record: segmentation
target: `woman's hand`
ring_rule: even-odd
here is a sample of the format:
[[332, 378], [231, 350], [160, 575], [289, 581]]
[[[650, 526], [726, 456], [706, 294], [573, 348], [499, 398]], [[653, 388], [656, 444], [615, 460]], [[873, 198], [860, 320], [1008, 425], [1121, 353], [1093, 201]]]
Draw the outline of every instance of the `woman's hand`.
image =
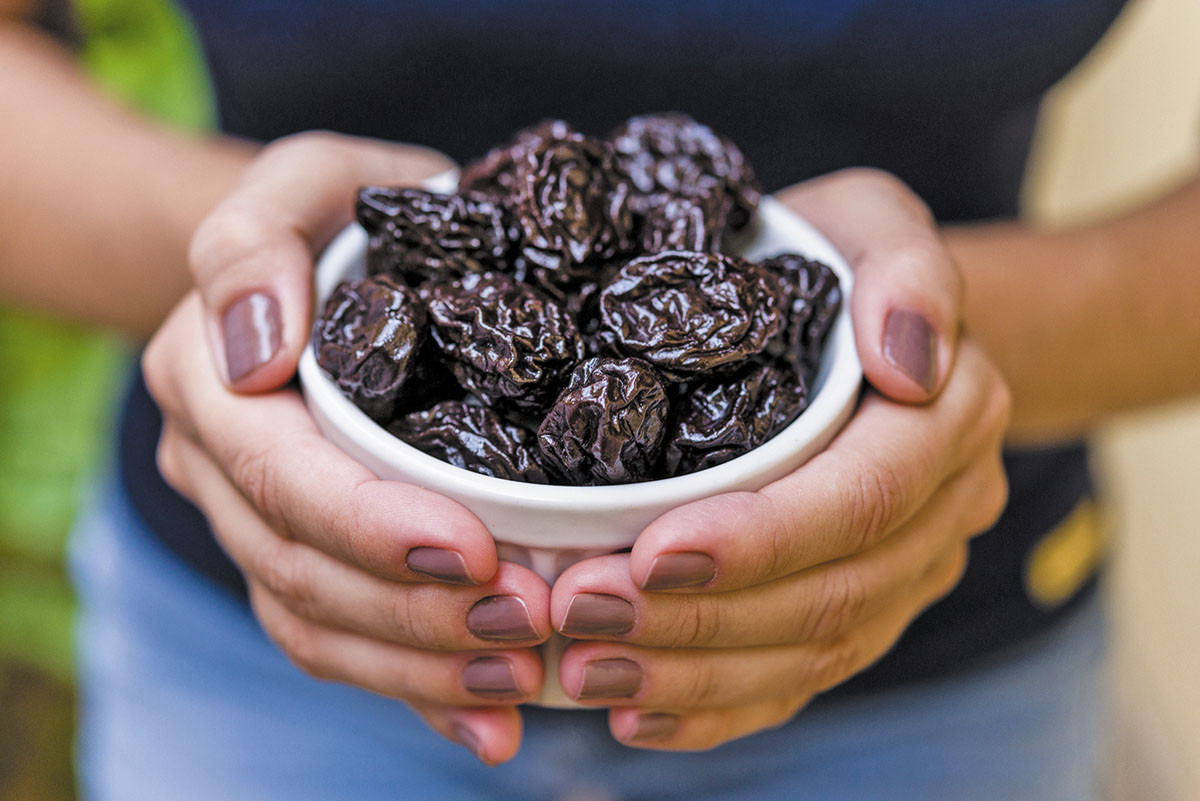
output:
[[700, 750], [786, 722], [815, 694], [842, 682], [880, 658], [918, 614], [957, 585], [966, 564], [968, 538], [990, 526], [1006, 502], [1007, 487], [1000, 454], [1010, 407], [1007, 388], [985, 354], [969, 337], [959, 338], [962, 284], [923, 204], [900, 182], [882, 173], [854, 169], [798, 185], [780, 197], [825, 232], [854, 266], [857, 280], [851, 303], [860, 358], [871, 386], [858, 411], [829, 448], [792, 474], [754, 493], [730, 493], [681, 507], [656, 520], [640, 536], [631, 553], [585, 560], [566, 571], [553, 587], [550, 616], [556, 629], [575, 639], [559, 666], [562, 686], [588, 704], [610, 706], [610, 731], [621, 742], [651, 749]]
[[493, 764], [512, 757], [520, 744], [521, 724], [514, 705], [540, 691], [543, 665], [530, 647], [548, 637], [549, 588], [534, 572], [497, 559], [492, 537], [480, 521], [461, 505], [421, 488], [380, 479], [320, 436], [297, 391], [287, 387], [310, 332], [312, 257], [350, 219], [355, 189], [362, 184], [414, 184], [454, 165], [431, 151], [329, 134], [306, 134], [268, 146], [235, 190], [198, 229], [191, 250], [191, 264], [198, 289], [179, 305], [148, 346], [142, 363], [147, 383], [165, 418], [158, 454], [162, 475], [205, 513], [216, 536], [246, 578], [253, 607], [266, 632], [300, 668], [317, 677], [344, 682], [407, 701], [437, 730]]

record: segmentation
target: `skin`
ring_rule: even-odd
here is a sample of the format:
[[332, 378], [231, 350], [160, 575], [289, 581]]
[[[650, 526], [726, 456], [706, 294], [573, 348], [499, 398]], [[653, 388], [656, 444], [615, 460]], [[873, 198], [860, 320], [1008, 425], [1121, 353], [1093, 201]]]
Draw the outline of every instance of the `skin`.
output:
[[[497, 561], [490, 535], [467, 509], [419, 488], [379, 480], [320, 437], [289, 381], [308, 332], [311, 258], [348, 217], [351, 193], [361, 183], [415, 183], [448, 165], [431, 151], [329, 134], [304, 134], [272, 144], [258, 155], [241, 142], [176, 135], [112, 107], [82, 80], [63, 52], [27, 28], [0, 24], [0, 109], [47, 109], [4, 129], [0, 157], [0, 293], [5, 299], [136, 334], [158, 329], [143, 358], [147, 381], [166, 418], [158, 459], [168, 481], [204, 509], [219, 540], [247, 577], [255, 612], [268, 634], [303, 671], [409, 701], [439, 733], [468, 745], [488, 765], [510, 759], [520, 746], [521, 722], [514, 704], [537, 693], [544, 678], [533, 647], [561, 625], [577, 594], [603, 592], [631, 603], [635, 622], [628, 635], [580, 638], [564, 656], [559, 679], [568, 691], [580, 689], [587, 663], [616, 656], [636, 662], [644, 677], [633, 698], [589, 700], [608, 707], [613, 737], [641, 748], [704, 749], [788, 720], [815, 694], [847, 678], [882, 655], [915, 616], [958, 583], [969, 537], [989, 526], [1006, 499], [998, 451], [1006, 433], [1030, 443], [1077, 435], [1107, 414], [1196, 392], [1197, 325], [1200, 190], [1195, 184], [1128, 217], [1072, 232], [1044, 234], [1013, 224], [938, 231], [923, 204], [896, 179], [872, 170], [849, 170], [799, 185], [779, 195], [833, 239], [858, 272], [853, 304], [860, 353], [871, 387], [857, 415], [825, 453], [761, 492], [724, 495], [674, 510], [649, 526], [630, 553], [581, 561], [550, 587], [524, 568]], [[229, 385], [220, 315], [247, 292], [267, 292], [280, 304], [283, 339], [271, 360]], [[882, 347], [883, 321], [893, 308], [919, 313], [937, 334], [937, 376], [931, 393], [887, 360]], [[521, 598], [534, 630], [525, 640], [487, 641], [470, 632], [466, 617], [477, 600], [497, 595]], [[717, 567], [705, 585], [663, 592], [641, 589], [656, 557], [681, 551], [707, 553]], [[508, 660], [519, 693], [507, 700], [480, 698], [460, 681], [467, 663], [484, 655]], [[459, 553], [472, 584], [437, 583], [406, 568], [406, 555], [417, 546]], [[657, 715], [659, 737], [634, 740], [647, 715]], [[105, 276], [105, 282], [78, 282], [79, 263]], [[65, 204], [80, 203], [72, 226], [61, 226]], [[88, 149], [69, 132], [89, 130]], [[189, 284], [196, 287], [161, 322]]]

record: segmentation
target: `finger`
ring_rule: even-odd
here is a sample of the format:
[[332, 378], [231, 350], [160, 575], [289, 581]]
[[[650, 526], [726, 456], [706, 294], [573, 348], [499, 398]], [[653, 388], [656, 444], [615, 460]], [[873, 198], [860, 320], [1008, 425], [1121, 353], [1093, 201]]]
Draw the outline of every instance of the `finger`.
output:
[[265, 586], [292, 613], [323, 626], [384, 641], [425, 649], [458, 650], [535, 644], [548, 638], [548, 587], [535, 573], [518, 565], [503, 563], [491, 582], [479, 587], [449, 587], [439, 584], [401, 583], [379, 578], [348, 565], [306, 545], [278, 537], [257, 515], [198, 447], [185, 441], [176, 446], [178, 461], [191, 476], [194, 490], [219, 541], [252, 580]]
[[413, 709], [421, 715], [428, 725], [443, 736], [467, 749], [486, 765], [494, 766], [512, 759], [519, 750], [523, 729], [520, 713], [513, 707], [461, 708], [412, 702]]
[[727, 708], [699, 710], [680, 714], [668, 712], [621, 708], [614, 708], [609, 711], [609, 727], [614, 739], [627, 746], [652, 750], [681, 751], [703, 751], [712, 749], [724, 743], [764, 730], [778, 727], [790, 721], [808, 701], [807, 697], [795, 696], [753, 705]]
[[245, 397], [228, 393], [217, 380], [210, 361], [187, 340], [198, 328], [200, 306], [193, 295], [175, 313], [144, 353], [143, 361], [151, 392], [170, 425], [199, 443], [252, 506], [277, 531], [379, 576], [413, 581], [440, 580], [462, 584], [487, 582], [496, 571], [495, 543], [484, 525], [465, 507], [441, 495], [412, 485], [379, 479], [321, 435], [298, 394], [292, 390]]
[[884, 395], [903, 402], [923, 402], [937, 394], [954, 360], [964, 294], [963, 280], [937, 233], [932, 215], [922, 201], [900, 180], [883, 171], [860, 168], [838, 172], [794, 186], [779, 195], [781, 201], [804, 216], [829, 237], [854, 268], [855, 280], [851, 309], [859, 355], [867, 378]]
[[975, 460], [989, 464], [994, 481], [983, 498], [989, 508], [1002, 498], [1005, 486], [999, 458], [999, 444], [1007, 425], [1010, 403], [1007, 390], [975, 343], [965, 340], [954, 378], [934, 402], [924, 407], [896, 404], [869, 393], [856, 415], [826, 450], [791, 474], [757, 492], [721, 494], [669, 511], [645, 529], [632, 547], [630, 567], [635, 580], [646, 589], [690, 588], [702, 592], [721, 591], [756, 585], [871, 548], [915, 514], [945, 480]]
[[676, 712], [697, 709], [753, 705], [777, 699], [781, 694], [810, 696], [843, 682], [876, 661], [891, 648], [905, 628], [928, 604], [945, 593], [961, 576], [961, 544], [944, 549], [915, 582], [888, 595], [878, 613], [839, 635], [783, 646], [713, 649], [645, 648], [618, 643], [576, 642], [566, 649], [558, 670], [562, 688], [583, 704], [603, 706], [628, 706]]
[[541, 660], [529, 649], [482, 653], [464, 651], [441, 653], [405, 647], [319, 626], [294, 614], [268, 590], [255, 581], [249, 584], [251, 604], [265, 632], [299, 669], [316, 678], [349, 684], [389, 697], [426, 703], [467, 706], [520, 703], [534, 696], [542, 686], [543, 672]]
[[412, 185], [454, 166], [448, 159], [432, 151], [373, 140], [316, 132], [289, 137], [270, 145], [246, 172], [234, 191], [216, 207], [197, 230], [190, 247], [189, 264], [206, 306], [206, 327], [219, 375], [240, 391], [256, 392], [278, 387], [290, 378], [309, 334], [312, 257], [352, 216], [355, 189], [364, 184], [390, 183]]
[[556, 582], [551, 595], [551, 619], [558, 631], [574, 639], [607, 639], [659, 648], [734, 648], [791, 644], [840, 637], [895, 605], [897, 598], [908, 598], [946, 548], [961, 543], [993, 522], [1001, 504], [987, 498], [999, 469], [982, 464], [949, 480], [919, 514], [876, 547], [853, 557], [829, 562], [784, 578], [740, 590], [721, 593], [640, 593], [629, 577], [625, 554], [596, 557], [569, 568]]

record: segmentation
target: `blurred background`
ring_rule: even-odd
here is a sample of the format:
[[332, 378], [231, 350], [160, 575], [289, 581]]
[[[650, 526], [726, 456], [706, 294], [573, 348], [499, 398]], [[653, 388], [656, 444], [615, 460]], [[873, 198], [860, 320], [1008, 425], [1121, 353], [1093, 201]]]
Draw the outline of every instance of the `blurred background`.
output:
[[[74, 697], [70, 677], [70, 593], [61, 560], [65, 539], [79, 497], [105, 449], [118, 365], [129, 356], [120, 345], [88, 332], [4, 310], [0, 315], [0, 614], [0, 800], [29, 801], [73, 798], [70, 749]], [[1108, 581], [1115, 645], [1112, 675], [1113, 749], [1110, 797], [1117, 801], [1184, 801], [1200, 798], [1200, 536], [1200, 400], [1114, 422], [1096, 436], [1097, 468], [1107, 495], [1106, 517], [1115, 562]], [[1196, 0], [1135, 0], [1092, 56], [1049, 96], [1026, 187], [1025, 206], [1028, 217], [1046, 225], [1067, 224], [1110, 213], [1175, 183], [1200, 165], [1200, 3]], [[186, 124], [203, 124], [205, 111], [181, 99], [196, 76], [179, 75], [171, 93], [139, 99]], [[106, 61], [102, 37], [84, 55], [92, 69], [116, 91], [136, 95], [138, 76], [121, 74], [121, 65]], [[155, 47], [186, 48], [190, 43], [162, 36], [171, 21], [150, 5], [135, 28], [157, 32]], [[97, 13], [104, 3], [80, 3], [86, 13]], [[105, 19], [90, 19], [92, 29], [104, 29]]]

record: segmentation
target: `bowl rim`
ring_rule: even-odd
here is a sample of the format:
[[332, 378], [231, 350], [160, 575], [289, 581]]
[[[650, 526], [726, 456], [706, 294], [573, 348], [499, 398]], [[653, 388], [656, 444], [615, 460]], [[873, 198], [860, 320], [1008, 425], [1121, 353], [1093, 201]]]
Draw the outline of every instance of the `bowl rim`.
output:
[[[462, 495], [495, 502], [574, 511], [603, 510], [614, 506], [665, 505], [719, 492], [756, 488], [754, 477], [777, 472], [780, 466], [794, 459], [800, 449], [840, 422], [847, 405], [858, 392], [863, 378], [849, 312], [853, 275], [849, 265], [831, 243], [810, 224], [771, 197], [763, 197], [754, 226], [771, 225], [808, 241], [812, 247], [802, 249], [803, 255], [827, 262], [838, 274], [844, 298], [826, 345], [809, 406], [790, 424], [762, 445], [725, 463], [686, 475], [635, 483], [597, 486], [544, 485], [488, 476], [451, 465], [421, 451], [395, 437], [355, 406], [319, 368], [310, 337], [299, 362], [299, 379], [308, 404], [316, 404], [354, 446], [389, 465], [403, 465], [406, 472], [422, 474], [432, 488], [452, 486]], [[316, 313], [344, 274], [364, 255], [368, 236], [357, 223], [351, 223], [337, 235], [318, 258], [314, 277]]]

